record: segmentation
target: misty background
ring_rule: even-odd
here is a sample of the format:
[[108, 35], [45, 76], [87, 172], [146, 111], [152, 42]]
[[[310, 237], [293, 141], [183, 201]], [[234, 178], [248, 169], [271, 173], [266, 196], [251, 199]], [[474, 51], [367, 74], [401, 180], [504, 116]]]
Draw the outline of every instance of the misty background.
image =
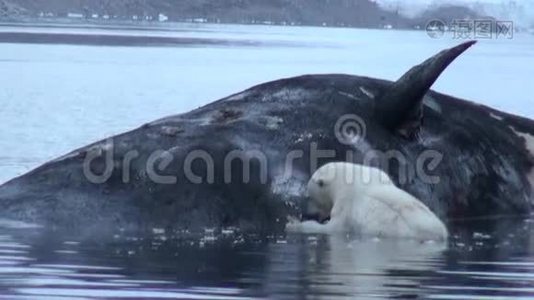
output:
[[88, 22], [100, 23], [105, 22], [174, 22], [258, 24], [273, 25], [302, 25], [317, 26], [404, 29], [423, 29], [430, 19], [441, 19], [447, 23], [457, 19], [474, 19], [491, 18], [503, 21], [513, 21], [517, 30], [529, 30], [534, 28], [534, 1], [490, 0], [471, 1], [467, 0], [451, 0], [447, 1], [429, 0], [412, 0], [408, 1], [396, 0], [45, 0], [0, 0], [0, 21], [19, 22], [49, 21]]
[[414, 17], [423, 14], [427, 11], [437, 10], [441, 7], [453, 6], [464, 7], [479, 13], [491, 16], [502, 21], [514, 21], [518, 27], [527, 28], [534, 28], [534, 1], [524, 0], [450, 0], [446, 1], [436, 0], [378, 0], [381, 6], [391, 11], [399, 11], [403, 16]]

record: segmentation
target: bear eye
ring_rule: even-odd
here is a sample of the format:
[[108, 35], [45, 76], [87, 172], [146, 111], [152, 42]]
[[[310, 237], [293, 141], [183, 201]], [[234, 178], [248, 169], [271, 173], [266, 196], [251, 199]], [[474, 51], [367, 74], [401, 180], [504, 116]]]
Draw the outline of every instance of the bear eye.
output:
[[323, 180], [319, 180], [317, 183], [319, 187], [324, 187], [325, 183]]

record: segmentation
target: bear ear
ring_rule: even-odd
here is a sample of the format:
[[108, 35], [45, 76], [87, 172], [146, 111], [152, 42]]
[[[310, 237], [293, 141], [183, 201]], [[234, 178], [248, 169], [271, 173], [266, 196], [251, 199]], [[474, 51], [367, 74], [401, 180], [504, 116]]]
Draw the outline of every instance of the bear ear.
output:
[[424, 97], [445, 69], [459, 56], [470, 47], [476, 43], [476, 41], [469, 41], [452, 48], [443, 51], [430, 58], [421, 64], [414, 67], [405, 74], [388, 89], [377, 101], [375, 108], [375, 117], [388, 129], [396, 132], [407, 138], [412, 138], [416, 136], [420, 129], [423, 120], [422, 105]]

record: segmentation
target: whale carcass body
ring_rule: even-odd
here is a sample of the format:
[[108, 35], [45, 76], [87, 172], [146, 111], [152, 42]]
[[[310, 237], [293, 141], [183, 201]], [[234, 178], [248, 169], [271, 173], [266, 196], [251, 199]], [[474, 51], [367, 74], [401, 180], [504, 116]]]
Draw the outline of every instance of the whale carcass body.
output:
[[191, 229], [232, 226], [255, 230], [282, 229], [288, 215], [299, 215], [306, 199], [305, 187], [314, 170], [331, 161], [347, 161], [376, 165], [389, 173], [397, 185], [423, 201], [442, 219], [529, 213], [532, 207], [534, 176], [534, 121], [432, 91], [430, 87], [451, 62], [474, 43], [470, 42], [444, 51], [415, 67], [396, 82], [349, 75], [309, 75], [266, 83], [183, 114], [168, 117], [74, 151], [0, 186], [0, 216], [42, 224], [67, 227], [88, 226], [159, 226]]

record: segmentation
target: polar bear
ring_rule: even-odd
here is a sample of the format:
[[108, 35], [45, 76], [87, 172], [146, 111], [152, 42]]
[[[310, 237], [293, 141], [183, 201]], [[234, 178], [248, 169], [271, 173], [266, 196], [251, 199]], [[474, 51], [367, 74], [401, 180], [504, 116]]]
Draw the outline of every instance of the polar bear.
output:
[[379, 169], [350, 163], [339, 162], [325, 165], [314, 173], [308, 184], [308, 193], [311, 199], [308, 207], [314, 207], [321, 220], [330, 219], [327, 223], [323, 224], [313, 221], [297, 222], [293, 221], [288, 223], [286, 228], [288, 231], [309, 233], [340, 233], [353, 232], [362, 236], [373, 237], [413, 239], [424, 241], [445, 241], [448, 237], [448, 232], [446, 227], [443, 223], [430, 209], [417, 199], [406, 192], [396, 187], [388, 175]]

